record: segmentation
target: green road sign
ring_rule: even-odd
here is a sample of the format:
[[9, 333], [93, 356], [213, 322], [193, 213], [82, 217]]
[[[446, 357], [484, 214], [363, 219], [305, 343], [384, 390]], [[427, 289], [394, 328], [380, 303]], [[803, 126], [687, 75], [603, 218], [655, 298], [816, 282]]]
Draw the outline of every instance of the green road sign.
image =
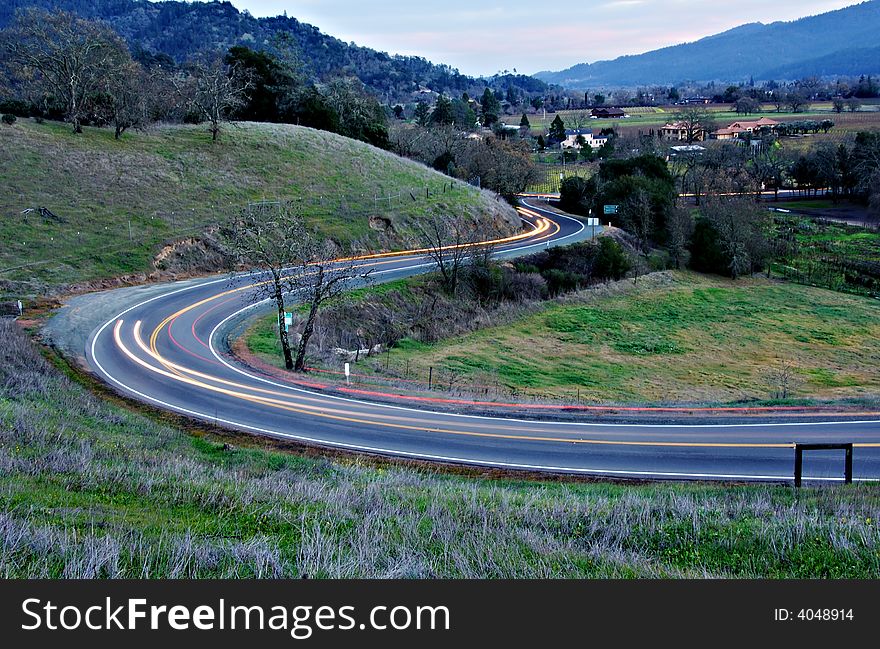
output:
[[617, 205], [604, 205], [604, 214], [608, 215], [609, 214], [617, 214], [619, 206]]

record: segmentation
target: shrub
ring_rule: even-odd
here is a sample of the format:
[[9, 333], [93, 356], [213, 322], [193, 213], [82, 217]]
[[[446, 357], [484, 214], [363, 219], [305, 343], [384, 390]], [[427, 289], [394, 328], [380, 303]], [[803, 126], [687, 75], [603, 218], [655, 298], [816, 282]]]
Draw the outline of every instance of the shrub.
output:
[[708, 218], [701, 216], [696, 219], [690, 248], [691, 256], [689, 263], [690, 268], [700, 272], [724, 275], [729, 275], [728, 263], [721, 248], [719, 234]]
[[631, 268], [631, 263], [629, 257], [623, 247], [615, 240], [607, 236], [599, 238], [598, 249], [593, 268], [594, 276], [601, 279], [611, 279], [618, 280], [623, 278]]
[[8, 113], [2, 115], [2, 122], [8, 125], [13, 125], [17, 121], [17, 117], [13, 114]]

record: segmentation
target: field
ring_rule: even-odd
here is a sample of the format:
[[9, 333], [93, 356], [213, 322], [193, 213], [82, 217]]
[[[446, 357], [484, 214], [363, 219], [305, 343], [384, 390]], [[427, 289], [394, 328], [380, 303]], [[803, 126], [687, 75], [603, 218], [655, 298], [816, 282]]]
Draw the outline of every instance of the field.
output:
[[[412, 233], [411, 220], [429, 213], [469, 214], [500, 230], [519, 226], [514, 212], [487, 194], [414, 163], [344, 137], [295, 126], [246, 124], [228, 127], [220, 142], [213, 145], [203, 126], [162, 126], [148, 132], [126, 134], [121, 142], [114, 141], [112, 130], [87, 128], [82, 136], [73, 136], [68, 125], [20, 120], [13, 126], [0, 127], [0, 268], [0, 294], [3, 280], [18, 282], [6, 291], [21, 294], [41, 292], [43, 287], [153, 271], [155, 257], [171, 242], [201, 237], [217, 221], [234, 214], [249, 201], [294, 199], [318, 230], [338, 241], [364, 249], [400, 247]], [[371, 228], [370, 216], [383, 217], [382, 228]], [[55, 216], [25, 212], [45, 207]], [[175, 271], [190, 271], [186, 258]]]
[[[815, 102], [804, 112], [795, 113], [785, 110], [776, 113], [775, 106], [765, 103], [759, 112], [748, 116], [738, 114], [727, 105], [710, 105], [706, 106], [713, 120], [720, 125], [742, 120], [749, 120], [764, 116], [781, 121], [793, 121], [805, 119], [832, 119], [835, 123], [835, 130], [842, 132], [880, 129], [880, 111], [876, 105], [865, 104], [857, 113], [844, 112], [839, 114], [833, 111], [829, 102]], [[633, 133], [640, 129], [645, 131], [657, 128], [674, 119], [675, 113], [681, 107], [671, 106], [662, 107], [637, 107], [625, 109], [630, 116], [622, 119], [589, 119], [589, 110], [564, 110], [544, 115], [541, 111], [528, 117], [534, 135], [547, 132], [552, 121], [559, 115], [569, 128], [573, 128], [579, 117], [583, 128], [601, 129], [614, 127], [625, 133]], [[514, 117], [507, 117], [506, 121], [511, 124]]]
[[880, 574], [880, 492], [871, 485], [794, 490], [784, 486], [633, 485], [487, 480], [361, 460], [312, 458], [259, 446], [257, 440], [194, 429], [187, 434], [169, 423], [103, 401], [47, 363], [13, 322], [0, 321], [0, 578], [273, 578], [277, 577], [524, 578], [561, 577], [625, 578], [692, 577], [875, 578]]
[[767, 373], [788, 363], [793, 367], [793, 391], [787, 397], [820, 400], [875, 400], [880, 394], [880, 303], [872, 299], [761, 279], [733, 281], [680, 272], [650, 274], [634, 285], [632, 279], [569, 296], [509, 325], [487, 328], [461, 338], [429, 345], [407, 340], [392, 351], [390, 365], [396, 372], [406, 366], [408, 375], [424, 381], [431, 366], [435, 377], [454, 377], [455, 386], [498, 386], [517, 397], [592, 403], [724, 403], [751, 400], [772, 400], [779, 385]]

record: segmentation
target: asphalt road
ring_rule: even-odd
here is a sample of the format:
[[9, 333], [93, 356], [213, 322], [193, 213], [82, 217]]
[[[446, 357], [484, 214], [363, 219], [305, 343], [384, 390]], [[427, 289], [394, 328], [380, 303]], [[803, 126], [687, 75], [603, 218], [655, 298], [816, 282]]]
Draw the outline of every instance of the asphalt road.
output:
[[[153, 287], [146, 293], [126, 291], [124, 303], [109, 318], [105, 312], [86, 342], [85, 358], [94, 373], [119, 392], [149, 404], [230, 428], [324, 447], [389, 456], [496, 468], [622, 477], [724, 480], [792, 480], [795, 442], [855, 442], [854, 471], [855, 479], [880, 479], [880, 413], [861, 413], [844, 417], [790, 416], [769, 420], [719, 418], [694, 424], [686, 418], [659, 424], [651, 420], [629, 423], [611, 422], [596, 413], [580, 413], [575, 420], [555, 421], [449, 413], [323, 394], [258, 373], [237, 363], [227, 350], [227, 334], [252, 313], [251, 278], [223, 278]], [[499, 257], [511, 257], [588, 238], [593, 234], [581, 222], [531, 205], [526, 218], [534, 229], [523, 238], [497, 246]], [[426, 271], [433, 265], [422, 256], [393, 256], [369, 260], [376, 277], [389, 280]], [[821, 453], [805, 463], [805, 475], [832, 481], [843, 474], [842, 453]], [[76, 311], [81, 315], [100, 303], [100, 295], [82, 297]]]

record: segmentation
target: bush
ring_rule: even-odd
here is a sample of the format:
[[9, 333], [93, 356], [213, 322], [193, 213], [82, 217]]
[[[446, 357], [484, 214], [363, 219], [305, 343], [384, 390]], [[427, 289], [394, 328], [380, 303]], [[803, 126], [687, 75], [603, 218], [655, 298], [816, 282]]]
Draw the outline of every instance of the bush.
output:
[[17, 121], [17, 117], [12, 114], [2, 114], [2, 122], [8, 125], [13, 125]]
[[578, 176], [573, 176], [564, 179], [561, 184], [560, 189], [560, 200], [559, 204], [562, 209], [570, 213], [584, 215], [589, 215], [594, 203], [597, 187], [596, 181], [593, 178], [585, 179]]
[[708, 218], [701, 216], [696, 219], [690, 249], [691, 255], [689, 263], [690, 268], [699, 272], [716, 274], [728, 276], [730, 273], [727, 260], [721, 248], [719, 234]]
[[8, 99], [0, 101], [0, 114], [16, 116], [17, 117], [26, 118], [35, 114], [33, 106], [26, 102], [13, 99]]
[[629, 257], [623, 247], [615, 240], [607, 236], [599, 238], [598, 249], [598, 253], [595, 259], [593, 270], [595, 277], [602, 279], [611, 279], [618, 280], [623, 278], [631, 268], [631, 263]]

